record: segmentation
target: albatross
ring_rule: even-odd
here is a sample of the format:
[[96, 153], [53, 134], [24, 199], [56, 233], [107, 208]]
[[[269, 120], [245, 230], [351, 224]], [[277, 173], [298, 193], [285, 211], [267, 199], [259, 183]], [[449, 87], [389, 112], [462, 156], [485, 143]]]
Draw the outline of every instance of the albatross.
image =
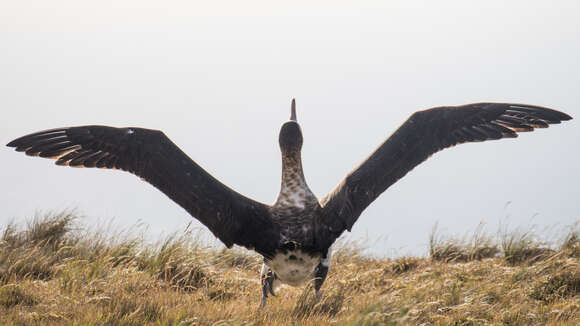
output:
[[283, 123], [279, 135], [282, 163], [281, 189], [276, 201], [270, 206], [244, 196], [228, 187], [212, 176], [188, 156], [161, 131], [134, 127], [119, 128], [107, 126], [93, 125], [51, 129], [30, 134], [14, 140], [6, 145], [31, 156], [55, 159], [57, 165], [76, 167], [115, 169], [126, 171], [136, 175], [157, 188], [203, 224], [230, 249], [234, 244], [252, 250], [264, 257], [261, 275], [262, 297], [260, 307], [264, 307], [268, 298], [280, 283], [297, 286], [313, 280], [317, 297], [329, 271], [331, 260], [331, 246], [344, 231], [351, 229], [365, 208], [387, 189], [419, 164], [438, 151], [458, 144], [517, 137], [519, 132], [526, 132], [573, 119], [565, 113], [540, 106], [508, 103], [479, 103], [456, 106], [438, 107], [415, 112], [363, 162], [353, 170], [324, 199], [318, 200], [308, 186], [304, 176], [301, 158], [303, 135], [296, 116], [296, 104], [292, 99], [290, 120]]

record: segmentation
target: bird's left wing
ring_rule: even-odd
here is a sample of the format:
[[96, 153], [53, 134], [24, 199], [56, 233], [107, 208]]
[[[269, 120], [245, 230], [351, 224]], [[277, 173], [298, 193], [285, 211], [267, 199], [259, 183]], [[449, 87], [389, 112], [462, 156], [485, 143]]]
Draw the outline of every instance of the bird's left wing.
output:
[[267, 255], [277, 240], [278, 231], [270, 216], [268, 206], [245, 197], [229, 188], [213, 177], [192, 160], [160, 131], [138, 128], [117, 128], [105, 126], [81, 126], [48, 130], [31, 134], [14, 140], [6, 145], [28, 155], [56, 159], [56, 164], [74, 167], [92, 167], [123, 170], [134, 174], [155, 186], [209, 228], [211, 232], [228, 247], [237, 244]]
[[318, 225], [325, 243], [320, 245], [327, 247], [346, 230], [350, 230], [364, 209], [389, 187], [419, 164], [438, 151], [462, 143], [517, 137], [516, 132], [531, 131], [535, 128], [544, 128], [551, 124], [572, 119], [566, 114], [558, 111], [537, 106], [501, 103], [478, 103], [455, 107], [440, 107], [416, 112], [401, 126], [363, 162], [354, 170], [326, 197], [321, 202], [323, 209]]

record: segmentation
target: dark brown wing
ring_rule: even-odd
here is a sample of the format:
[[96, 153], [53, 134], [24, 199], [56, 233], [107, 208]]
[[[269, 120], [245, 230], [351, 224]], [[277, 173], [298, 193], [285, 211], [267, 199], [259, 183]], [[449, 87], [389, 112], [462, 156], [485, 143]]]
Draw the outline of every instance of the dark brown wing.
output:
[[135, 174], [156, 187], [181, 206], [210, 229], [213, 234], [229, 247], [236, 244], [253, 249], [262, 254], [267, 255], [277, 242], [278, 232], [277, 227], [271, 220], [268, 207], [243, 196], [227, 187], [201, 168], [160, 131], [138, 128], [116, 128], [104, 126], [81, 126], [48, 130], [35, 133], [16, 139], [7, 145], [29, 155], [56, 159], [56, 164], [77, 167], [93, 167], [122, 170]]
[[329, 245], [345, 230], [350, 230], [364, 209], [390, 186], [405, 175], [416, 166], [438, 151], [462, 143], [517, 137], [516, 132], [531, 131], [535, 128], [544, 128], [551, 124], [572, 119], [567, 114], [546, 108], [528, 105], [497, 103], [479, 103], [455, 107], [440, 107], [416, 112], [382, 144], [358, 167], [347, 176], [330, 194], [321, 201], [323, 212], [320, 222], [321, 232], [327, 232], [324, 246]]

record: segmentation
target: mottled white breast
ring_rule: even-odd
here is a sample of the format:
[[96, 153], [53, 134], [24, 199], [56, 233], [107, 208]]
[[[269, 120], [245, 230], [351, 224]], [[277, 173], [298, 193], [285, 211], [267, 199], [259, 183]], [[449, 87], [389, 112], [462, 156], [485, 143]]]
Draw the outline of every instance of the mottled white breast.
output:
[[299, 250], [289, 251], [286, 254], [282, 253], [277, 253], [272, 260], [268, 261], [267, 264], [276, 275], [281, 282], [287, 284], [294, 286], [299, 286], [313, 279], [315, 270], [321, 260], [319, 256], [312, 256]]

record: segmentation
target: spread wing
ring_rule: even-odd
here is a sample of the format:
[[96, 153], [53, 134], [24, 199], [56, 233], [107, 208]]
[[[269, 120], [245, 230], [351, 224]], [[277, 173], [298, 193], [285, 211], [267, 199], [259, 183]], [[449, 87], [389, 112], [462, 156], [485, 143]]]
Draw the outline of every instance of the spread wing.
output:
[[123, 170], [137, 175], [160, 190], [209, 228], [211, 232], [228, 247], [237, 244], [267, 255], [277, 240], [277, 227], [271, 220], [268, 206], [245, 197], [227, 187], [201, 168], [160, 131], [138, 128], [118, 128], [103, 126], [81, 126], [41, 131], [19, 138], [6, 145], [28, 155], [56, 159], [56, 164], [77, 167], [92, 167]]
[[323, 212], [320, 222], [323, 231], [328, 233], [324, 236], [329, 246], [345, 230], [350, 230], [364, 209], [389, 187], [419, 164], [438, 151], [462, 143], [517, 137], [517, 132], [531, 131], [535, 128], [545, 128], [552, 124], [571, 119], [567, 114], [546, 108], [528, 105], [499, 103], [480, 103], [454, 107], [439, 107], [416, 112], [401, 126], [363, 162], [353, 171], [326, 197], [321, 202]]

